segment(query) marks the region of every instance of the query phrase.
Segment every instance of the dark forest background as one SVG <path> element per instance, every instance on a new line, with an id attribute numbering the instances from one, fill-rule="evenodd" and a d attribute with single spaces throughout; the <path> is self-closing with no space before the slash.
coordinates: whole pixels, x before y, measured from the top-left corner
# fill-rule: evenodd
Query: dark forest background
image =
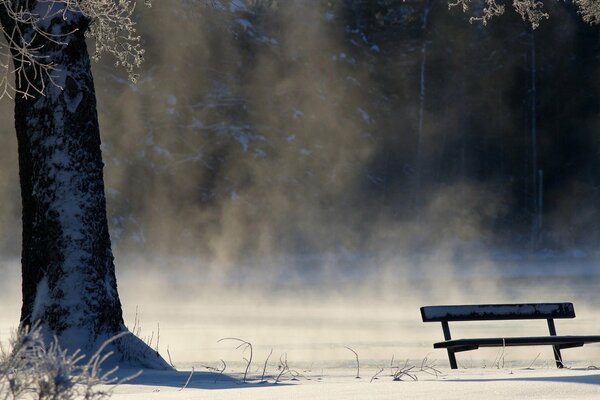
<path id="1" fill-rule="evenodd" d="M 194 255 L 224 261 L 283 254 L 367 254 L 385 251 L 409 256 L 442 248 L 458 253 L 478 250 L 502 252 L 594 252 L 600 242 L 600 30 L 583 24 L 570 2 L 547 2 L 550 18 L 534 31 L 511 11 L 483 26 L 441 1 L 369 1 L 170 0 L 154 2 L 152 9 L 137 10 L 148 57 L 138 85 L 132 85 L 107 59 L 94 66 L 99 103 L 112 237 L 116 250 L 173 255 Z M 19 254 L 20 199 L 11 101 L 4 101 L 0 110 L 6 147 L 0 162 L 1 180 L 0 242 L 3 254 Z"/>

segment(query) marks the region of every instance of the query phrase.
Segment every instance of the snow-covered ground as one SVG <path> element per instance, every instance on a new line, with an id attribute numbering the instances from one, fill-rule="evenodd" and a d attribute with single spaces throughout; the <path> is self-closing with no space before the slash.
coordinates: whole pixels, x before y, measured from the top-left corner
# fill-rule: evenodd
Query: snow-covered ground
<path id="1" fill-rule="evenodd" d="M 319 399 L 337 400 L 432 399 L 488 400 L 525 399 L 580 399 L 591 400 L 600 398 L 600 370 L 580 368 L 558 370 L 550 368 L 545 369 L 473 368 L 454 371 L 444 369 L 439 377 L 420 374 L 418 381 L 407 380 L 393 381 L 389 371 L 382 373 L 378 379 L 371 381 L 371 377 L 377 370 L 364 371 L 365 376 L 361 379 L 356 379 L 352 370 L 335 370 L 320 374 L 311 373 L 295 382 L 287 380 L 280 384 L 241 383 L 239 375 L 232 379 L 212 374 L 194 374 L 186 388 L 182 389 L 189 376 L 189 372 L 172 373 L 148 372 L 133 383 L 121 385 L 115 389 L 113 398 L 117 400 L 135 399 L 178 400 L 210 399 L 245 400 L 274 399 L 312 400 Z"/>
<path id="2" fill-rule="evenodd" d="M 268 278 L 257 275 L 223 286 L 191 281 L 177 283 L 179 288 L 169 293 L 171 299 L 193 292 L 174 307 L 167 301 L 163 304 L 155 302 L 150 310 L 141 312 L 143 322 L 148 314 L 160 321 L 161 353 L 167 346 L 180 373 L 147 373 L 131 384 L 123 385 L 115 390 L 115 399 L 311 399 L 349 400 L 354 399 L 600 399 L 600 343 L 562 351 L 567 368 L 556 370 L 551 347 L 515 347 L 503 349 L 485 349 L 457 354 L 460 370 L 450 371 L 445 351 L 433 349 L 431 344 L 442 339 L 440 323 L 422 323 L 419 309 L 421 305 L 471 303 L 572 301 L 578 318 L 556 321 L 558 334 L 600 334 L 600 276 L 595 265 L 566 260 L 537 264 L 520 261 L 464 273 L 443 273 L 447 268 L 411 275 L 382 269 L 356 275 L 332 272 L 307 281 L 292 275 L 277 278 L 274 285 L 261 286 Z M 540 335 L 548 334 L 545 320 L 451 323 L 453 337 Z M 424 361 L 442 373 L 438 376 L 416 372 L 417 382 L 406 376 L 395 382 L 391 375 L 399 366 L 415 366 L 417 371 Z M 253 359 L 249 369 L 250 383 L 241 383 L 249 350 L 238 349 L 235 341 L 217 342 L 222 337 L 238 337 L 253 343 Z M 273 384 L 280 369 L 283 359 L 296 374 L 297 380 L 284 373 L 282 383 Z M 150 294 L 161 293 L 160 283 L 147 276 Z M 356 379 L 356 360 L 347 345 L 359 354 L 361 379 Z M 267 383 L 259 383 L 265 361 L 272 350 L 266 369 Z M 222 375 L 208 373 L 207 367 L 221 369 L 226 361 L 226 369 Z M 181 391 L 193 366 L 195 371 L 187 387 Z M 139 305 L 150 301 L 137 293 Z M 378 379 L 370 380 L 381 369 Z M 153 330 L 150 323 L 143 330 Z"/>
<path id="3" fill-rule="evenodd" d="M 426 270 L 394 262 L 392 267 L 370 266 L 366 271 L 353 266 L 349 271 L 332 269 L 309 271 L 303 276 L 290 269 L 230 271 L 230 276 L 213 276 L 177 265 L 123 265 L 118 271 L 119 286 L 127 324 L 174 363 L 181 372 L 173 373 L 147 371 L 133 382 L 116 387 L 114 399 L 278 399 L 451 399 L 600 399 L 600 348 L 600 343 L 562 351 L 567 369 L 555 369 L 551 347 L 511 347 L 504 349 L 485 349 L 457 354 L 460 370 L 450 371 L 444 350 L 433 350 L 433 342 L 443 339 L 440 323 L 422 323 L 419 309 L 422 305 L 518 302 L 574 302 L 577 318 L 570 320 L 556 320 L 558 334 L 600 334 L 600 269 L 595 262 L 572 259 L 533 263 L 517 259 L 478 268 L 461 270 L 443 265 Z M 547 335 L 545 320 L 450 323 L 453 337 Z M 14 261 L 0 271 L 0 340 L 5 340 L 18 319 L 20 295 L 18 261 Z M 406 377 L 398 383 L 390 375 L 396 366 L 413 365 L 419 367 L 426 357 L 427 363 L 442 372 L 438 377 L 417 372 L 418 382 Z M 227 337 L 236 337 L 252 343 L 252 363 L 249 369 L 250 383 L 241 383 L 249 350 L 237 349 L 239 342 L 219 339 Z M 283 375 L 280 383 L 274 383 L 283 359 L 297 375 L 297 381 L 288 373 Z M 347 346 L 359 353 L 361 379 L 356 379 L 356 360 Z M 267 383 L 259 383 L 265 361 L 272 350 L 265 372 Z M 223 374 L 210 373 L 210 368 L 223 369 L 222 359 L 226 364 Z M 187 387 L 181 390 L 193 369 L 194 373 Z M 369 381 L 382 368 L 377 380 Z"/>

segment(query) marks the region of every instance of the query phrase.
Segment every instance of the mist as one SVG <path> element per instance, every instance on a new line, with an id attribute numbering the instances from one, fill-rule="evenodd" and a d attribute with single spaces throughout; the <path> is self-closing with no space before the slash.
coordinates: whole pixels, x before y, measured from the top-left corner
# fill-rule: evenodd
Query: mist
<path id="1" fill-rule="evenodd" d="M 440 335 L 439 327 L 422 324 L 418 308 L 426 304 L 573 301 L 579 316 L 568 333 L 591 333 L 599 316 L 593 305 L 597 304 L 600 164 L 597 130 L 600 107 L 598 29 L 584 26 L 568 4 L 552 5 L 553 17 L 534 32 L 516 16 L 507 15 L 484 27 L 468 23 L 469 16 L 448 9 L 444 2 L 335 1 L 167 0 L 136 10 L 147 58 L 139 82 L 132 85 L 108 58 L 94 65 L 103 150 L 109 218 L 120 294 L 128 327 L 135 327 L 178 364 L 242 359 L 238 351 L 217 339 L 234 336 L 251 341 L 263 359 L 271 347 L 299 362 L 353 359 L 345 344 L 372 360 L 425 357 Z M 12 122 L 2 125 L 5 142 L 0 159 L 0 246 L 2 250 L 0 340 L 18 323 L 20 300 L 20 203 L 16 141 Z M 5 100 L 0 104 L 3 121 L 12 121 L 12 103 Z M 532 360 L 534 350 L 510 354 L 515 360 Z M 584 356 L 597 360 L 600 352 L 595 348 Z M 532 69 L 538 74 L 532 92 Z"/>

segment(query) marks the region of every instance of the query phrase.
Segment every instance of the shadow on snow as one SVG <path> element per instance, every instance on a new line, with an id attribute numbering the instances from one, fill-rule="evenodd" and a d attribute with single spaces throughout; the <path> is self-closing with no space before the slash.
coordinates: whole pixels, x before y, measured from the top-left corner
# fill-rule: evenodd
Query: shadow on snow
<path id="1" fill-rule="evenodd" d="M 600 385 L 600 374 L 595 374 L 591 375 L 576 375 L 554 376 L 521 377 L 503 377 L 493 378 L 471 379 L 450 379 L 444 380 L 450 382 L 487 382 L 510 381 L 531 381 L 565 383 L 576 383 L 585 384 Z"/>
<path id="2" fill-rule="evenodd" d="M 142 374 L 139 376 L 121 385 L 142 385 L 181 388 L 208 389 L 221 389 L 261 387 L 272 386 L 286 385 L 285 383 L 261 382 L 257 379 L 250 379 L 245 382 L 240 377 L 224 374 L 212 372 L 194 372 L 190 379 L 190 371 L 170 371 L 148 370 L 142 370 Z M 121 379 L 135 374 L 140 370 L 126 369 L 118 371 L 114 376 Z"/>

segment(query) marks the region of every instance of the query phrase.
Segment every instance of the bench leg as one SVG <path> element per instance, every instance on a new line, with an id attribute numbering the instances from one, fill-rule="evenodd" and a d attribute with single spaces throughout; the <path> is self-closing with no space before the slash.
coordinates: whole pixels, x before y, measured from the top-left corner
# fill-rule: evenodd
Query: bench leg
<path id="1" fill-rule="evenodd" d="M 560 350 L 560 347 L 556 344 L 553 348 L 554 358 L 556 362 L 557 368 L 562 368 L 564 367 Z M 547 319 L 548 326 L 550 335 L 552 336 L 556 336 L 556 330 L 555 326 L 554 321 L 553 319 Z"/>
<path id="2" fill-rule="evenodd" d="M 553 350 L 554 356 L 556 362 L 557 368 L 562 368 L 564 367 L 560 350 L 561 349 L 557 346 L 553 346 Z"/>
<path id="3" fill-rule="evenodd" d="M 449 349 L 447 350 L 448 354 L 449 361 L 451 368 L 452 369 L 458 369 L 456 360 L 455 353 L 453 350 Z"/>
<path id="4" fill-rule="evenodd" d="M 455 356 L 455 351 L 452 349 L 448 348 L 447 351 L 451 369 L 458 369 L 457 364 Z M 451 336 L 448 321 L 441 321 L 444 337 L 446 341 L 451 340 Z"/>

